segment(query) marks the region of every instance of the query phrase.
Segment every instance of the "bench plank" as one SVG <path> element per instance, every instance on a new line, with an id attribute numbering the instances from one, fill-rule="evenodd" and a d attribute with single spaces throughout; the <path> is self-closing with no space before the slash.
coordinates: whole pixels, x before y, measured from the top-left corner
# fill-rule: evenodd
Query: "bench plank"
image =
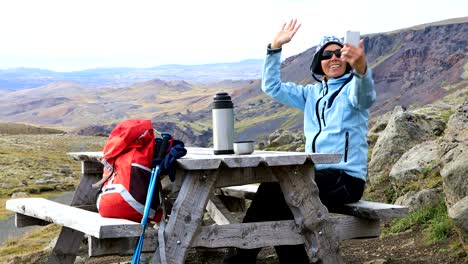
<path id="1" fill-rule="evenodd" d="M 42 198 L 21 198 L 19 199 L 11 199 L 6 202 L 6 209 L 13 211 L 19 214 L 43 220 L 51 223 L 55 223 L 81 232 L 99 238 L 132 237 L 136 237 L 140 235 L 141 231 L 141 224 L 139 223 L 123 219 L 106 218 L 102 217 L 97 213 L 65 205 Z"/>
<path id="2" fill-rule="evenodd" d="M 220 188 L 221 189 L 221 193 L 227 196 L 230 196 L 238 198 L 245 199 L 253 200 L 253 198 L 259 186 L 260 185 L 250 184 L 249 185 L 245 185 L 228 187 Z"/>
<path id="3" fill-rule="evenodd" d="M 355 203 L 346 204 L 342 208 L 336 209 L 336 212 L 355 216 L 368 219 L 383 219 L 402 218 L 407 216 L 409 211 L 408 207 L 404 206 L 374 202 L 361 200 Z"/>
<path id="4" fill-rule="evenodd" d="M 350 215 L 362 218 L 375 220 L 382 219 L 402 218 L 407 216 L 409 211 L 408 207 L 404 206 L 368 201 L 361 200 L 361 201 L 344 205 L 342 208 L 334 209 L 333 212 Z M 255 184 L 248 184 L 246 185 L 236 186 L 220 188 L 223 195 L 230 196 L 240 198 L 253 199 L 254 196 L 259 186 Z"/>

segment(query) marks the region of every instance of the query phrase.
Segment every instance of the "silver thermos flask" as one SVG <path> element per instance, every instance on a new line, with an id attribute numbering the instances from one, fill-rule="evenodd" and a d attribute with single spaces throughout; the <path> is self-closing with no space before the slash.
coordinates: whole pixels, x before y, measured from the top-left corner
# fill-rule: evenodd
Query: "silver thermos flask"
<path id="1" fill-rule="evenodd" d="M 233 154 L 234 126 L 234 115 L 233 104 L 230 97 L 228 93 L 224 92 L 218 92 L 214 97 L 212 112 L 213 126 L 213 137 L 214 153 L 215 155 L 226 154 Z"/>

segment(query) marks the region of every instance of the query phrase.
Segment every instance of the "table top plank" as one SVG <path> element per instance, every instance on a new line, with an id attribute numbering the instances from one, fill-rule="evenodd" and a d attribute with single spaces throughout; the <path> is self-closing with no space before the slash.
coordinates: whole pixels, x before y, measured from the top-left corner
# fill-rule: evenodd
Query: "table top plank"
<path id="1" fill-rule="evenodd" d="M 234 154 L 228 155 L 214 155 L 212 148 L 207 148 L 187 147 L 187 155 L 177 160 L 177 164 L 182 168 L 188 170 L 217 169 L 223 164 L 230 168 L 239 168 L 256 167 L 263 163 L 269 166 L 301 165 L 310 160 L 315 164 L 334 163 L 338 163 L 343 155 L 341 154 L 328 154 L 314 153 L 298 152 L 276 151 L 265 151 L 255 150 L 252 154 L 244 155 L 238 155 Z M 102 156 L 102 152 L 71 152 L 67 154 L 75 160 L 84 161 L 100 162 Z"/>

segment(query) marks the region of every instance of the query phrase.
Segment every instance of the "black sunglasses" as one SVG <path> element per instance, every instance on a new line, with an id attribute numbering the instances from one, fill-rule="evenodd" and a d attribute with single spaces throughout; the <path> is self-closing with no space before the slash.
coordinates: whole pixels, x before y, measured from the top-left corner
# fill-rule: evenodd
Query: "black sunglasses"
<path id="1" fill-rule="evenodd" d="M 321 55 L 321 60 L 327 60 L 332 58 L 332 57 L 334 53 L 336 57 L 339 58 L 341 57 L 341 49 L 338 49 L 333 51 L 327 50 L 323 51 Z"/>

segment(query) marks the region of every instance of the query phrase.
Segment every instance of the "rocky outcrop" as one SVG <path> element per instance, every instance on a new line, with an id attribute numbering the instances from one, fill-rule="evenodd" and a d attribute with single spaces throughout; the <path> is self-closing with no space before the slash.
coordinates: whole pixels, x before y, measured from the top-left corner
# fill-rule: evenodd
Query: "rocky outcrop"
<path id="1" fill-rule="evenodd" d="M 437 206 L 440 201 L 444 199 L 448 211 L 467 253 L 468 229 L 467 225 L 468 205 L 468 180 L 468 90 L 465 88 L 433 104 L 418 109 L 397 107 L 386 116 L 379 116 L 379 119 L 372 120 L 368 136 L 368 140 L 372 153 L 368 166 L 368 174 L 370 189 L 383 183 L 387 186 L 387 179 L 391 184 L 392 189 L 384 191 L 384 200 L 395 200 L 395 204 L 409 206 L 411 212 L 422 207 Z"/>
<path id="2" fill-rule="evenodd" d="M 268 136 L 266 140 L 258 142 L 257 148 L 261 150 L 266 150 L 289 151 L 294 151 L 303 152 L 304 148 L 305 140 L 302 132 L 294 132 L 287 130 L 282 129 L 278 129 Z"/>
<path id="3" fill-rule="evenodd" d="M 440 173 L 443 179 L 443 185 L 449 216 L 455 224 L 457 232 L 466 252 L 468 252 L 468 165 L 468 103 L 466 102 L 458 108 L 454 114 L 453 114 L 448 122 L 448 128 L 443 138 L 445 154 L 441 159 L 444 164 L 444 166 Z"/>
<path id="4" fill-rule="evenodd" d="M 392 167 L 400 158 L 403 154 L 414 146 L 426 140 L 430 140 L 441 135 L 445 128 L 445 123 L 442 119 L 406 111 L 401 107 L 396 107 L 394 110 L 384 131 L 381 132 L 374 147 L 369 165 L 369 179 L 371 183 L 375 183 L 388 175 Z"/>
<path id="5" fill-rule="evenodd" d="M 269 137 L 269 146 L 272 147 L 278 147 L 284 145 L 288 145 L 294 142 L 295 142 L 295 136 L 291 133 L 282 129 L 276 131 L 271 135 Z"/>
<path id="6" fill-rule="evenodd" d="M 268 137 L 268 141 L 265 145 L 270 149 L 285 151 L 304 151 L 305 140 L 302 132 L 293 132 L 286 130 L 278 129 Z"/>
<path id="7" fill-rule="evenodd" d="M 397 109 L 392 115 L 384 131 L 380 132 L 374 151 L 373 158 L 370 163 L 370 177 L 375 180 L 385 176 L 385 171 L 386 166 L 391 167 L 389 177 L 396 193 L 402 194 L 394 203 L 409 206 L 412 211 L 424 206 L 432 206 L 441 196 L 445 198 L 445 202 L 449 212 L 449 216 L 455 224 L 457 231 L 466 251 L 468 243 L 468 218 L 468 183 L 467 179 L 468 171 L 468 103 L 464 102 L 455 108 L 447 123 L 447 129 L 443 131 L 444 125 L 441 119 L 433 116 L 438 109 L 426 109 L 426 115 L 421 111 L 410 113 Z M 443 187 L 441 188 L 426 189 L 430 184 Z M 402 153 L 400 158 L 393 164 L 393 159 L 400 153 Z M 391 153 L 385 160 L 384 153 Z M 379 171 L 378 165 L 384 170 Z M 445 132 L 440 136 L 440 130 Z"/>

